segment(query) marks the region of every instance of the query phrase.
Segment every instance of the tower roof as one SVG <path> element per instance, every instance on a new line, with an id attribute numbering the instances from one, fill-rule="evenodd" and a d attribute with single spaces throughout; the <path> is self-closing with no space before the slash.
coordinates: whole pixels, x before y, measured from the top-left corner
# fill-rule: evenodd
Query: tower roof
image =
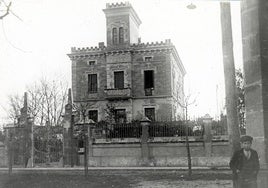
<path id="1" fill-rule="evenodd" d="M 106 3 L 106 9 L 103 9 L 104 13 L 105 13 L 106 17 L 113 16 L 128 14 L 132 17 L 138 26 L 142 23 L 139 17 L 136 12 L 132 6 L 129 2 L 123 2 L 119 3 Z"/>

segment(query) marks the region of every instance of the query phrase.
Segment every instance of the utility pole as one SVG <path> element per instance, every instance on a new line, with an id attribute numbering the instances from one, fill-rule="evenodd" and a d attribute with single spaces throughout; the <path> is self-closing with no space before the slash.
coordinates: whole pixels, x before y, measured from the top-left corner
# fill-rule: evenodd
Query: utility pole
<path id="1" fill-rule="evenodd" d="M 226 98 L 227 121 L 228 130 L 229 138 L 230 145 L 233 152 L 240 148 L 240 136 L 238 119 L 237 106 L 236 84 L 235 83 L 235 70 L 233 50 L 232 28 L 231 21 L 231 17 L 230 2 L 220 2 L 221 18 L 222 40 L 223 61 L 224 67 L 225 88 Z"/>

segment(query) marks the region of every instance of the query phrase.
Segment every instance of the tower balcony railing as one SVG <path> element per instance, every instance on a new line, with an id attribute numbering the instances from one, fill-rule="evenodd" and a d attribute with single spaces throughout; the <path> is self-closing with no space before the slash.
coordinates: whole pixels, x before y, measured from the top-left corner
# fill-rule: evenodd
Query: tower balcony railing
<path id="1" fill-rule="evenodd" d="M 122 88 L 120 89 L 116 88 L 112 88 L 110 89 L 105 89 L 106 95 L 106 99 L 128 99 L 132 97 L 131 92 L 131 88 Z"/>

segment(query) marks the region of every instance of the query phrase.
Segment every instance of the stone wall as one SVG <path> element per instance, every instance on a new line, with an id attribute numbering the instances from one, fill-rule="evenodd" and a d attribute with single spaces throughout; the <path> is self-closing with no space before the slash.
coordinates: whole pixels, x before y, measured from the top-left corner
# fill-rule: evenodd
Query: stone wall
<path id="1" fill-rule="evenodd" d="M 97 144 L 93 146 L 93 154 L 89 158 L 89 165 L 92 166 L 143 166 L 143 163 L 141 155 L 141 144 Z M 149 143 L 149 154 L 150 158 L 149 163 L 150 166 L 187 166 L 187 156 L 185 143 Z M 211 156 L 207 157 L 206 156 L 204 145 L 201 141 L 196 143 L 190 143 L 191 152 L 192 158 L 192 166 L 198 166 L 211 167 L 228 166 L 230 158 L 230 151 L 228 142 L 216 142 L 212 144 L 212 152 Z"/>
<path id="2" fill-rule="evenodd" d="M 106 24 L 107 30 L 107 46 L 113 46 L 112 35 L 112 29 L 115 28 L 118 30 L 120 26 L 124 28 L 124 44 L 129 44 L 130 42 L 130 37 L 129 24 L 130 26 L 129 20 L 129 16 L 127 15 L 123 16 L 122 15 L 118 16 L 106 17 L 106 21 L 107 25 Z M 117 45 L 118 47 L 118 42 Z M 119 39 L 119 36 L 118 37 Z"/>
<path id="3" fill-rule="evenodd" d="M 7 165 L 7 155 L 5 146 L 1 141 L 0 144 L 0 167 L 6 167 Z"/>
<path id="4" fill-rule="evenodd" d="M 153 95 L 156 96 L 160 96 L 167 95 L 171 96 L 171 92 L 170 63 L 166 59 L 167 54 L 165 53 L 154 53 L 147 52 L 143 53 L 138 53 L 133 55 L 133 63 L 132 67 L 133 77 L 132 81 L 133 89 L 133 97 L 143 97 L 145 96 L 144 87 L 144 71 L 147 70 L 153 70 L 154 72 L 154 88 Z M 147 56 L 151 56 L 152 60 L 147 62 L 143 60 L 145 59 L 143 58 Z"/>
<path id="5" fill-rule="evenodd" d="M 106 61 L 106 58 L 103 56 L 92 56 L 94 57 L 89 57 L 81 59 L 73 60 L 72 65 L 72 83 L 73 95 L 74 101 L 78 101 L 86 99 L 97 100 L 103 100 L 105 96 L 104 88 L 105 89 L 107 85 Z M 88 93 L 88 74 L 97 74 L 98 88 L 97 87 L 98 91 L 97 93 L 91 93 L 93 94 Z M 96 61 L 95 65 L 89 65 L 89 61 L 93 61 L 94 60 Z"/>
<path id="6" fill-rule="evenodd" d="M 267 34 L 268 30 L 268 5 L 266 1 L 260 0 L 243 0 L 241 3 L 241 18 L 242 28 L 243 50 L 243 55 L 245 78 L 245 96 L 246 118 L 246 124 L 247 134 L 248 134 L 254 137 L 253 146 L 259 153 L 262 168 L 268 167 L 268 96 L 268 57 L 267 53 L 268 43 L 267 44 L 268 38 Z"/>

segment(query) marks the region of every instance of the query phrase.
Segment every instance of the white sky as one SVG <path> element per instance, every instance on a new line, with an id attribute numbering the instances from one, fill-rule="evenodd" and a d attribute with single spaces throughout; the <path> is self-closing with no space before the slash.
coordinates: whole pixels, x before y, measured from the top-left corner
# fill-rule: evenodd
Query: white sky
<path id="1" fill-rule="evenodd" d="M 84 47 L 97 46 L 99 42 L 106 42 L 106 27 L 105 16 L 102 10 L 107 2 L 121 2 L 113 0 L 78 0 L 74 1 L 68 0 L 13 0 L 11 10 L 23 20 L 22 22 L 12 14 L 8 15 L 4 20 L 0 21 L 0 124 L 4 122 L 6 114 L 4 108 L 7 108 L 7 96 L 11 94 L 17 93 L 22 95 L 26 87 L 41 77 L 51 77 L 57 79 L 67 79 L 71 85 L 71 62 L 66 54 L 70 52 L 70 47 Z M 152 42 L 170 39 L 176 47 L 187 72 L 185 79 L 186 88 L 185 93 L 190 92 L 197 96 L 197 103 L 188 110 L 191 117 L 200 117 L 207 113 L 215 117 L 223 107 L 224 103 L 224 86 L 222 56 L 221 40 L 220 11 L 219 1 L 192 1 L 198 7 L 193 10 L 185 8 L 191 1 L 181 0 L 129 0 L 142 21 L 140 28 L 140 35 L 142 42 Z M 233 33 L 235 61 L 237 67 L 241 67 L 242 61 L 241 40 L 240 5 L 239 1 L 231 1 L 232 11 Z M 216 85 L 219 85 L 218 94 L 218 101 L 216 98 Z"/>

